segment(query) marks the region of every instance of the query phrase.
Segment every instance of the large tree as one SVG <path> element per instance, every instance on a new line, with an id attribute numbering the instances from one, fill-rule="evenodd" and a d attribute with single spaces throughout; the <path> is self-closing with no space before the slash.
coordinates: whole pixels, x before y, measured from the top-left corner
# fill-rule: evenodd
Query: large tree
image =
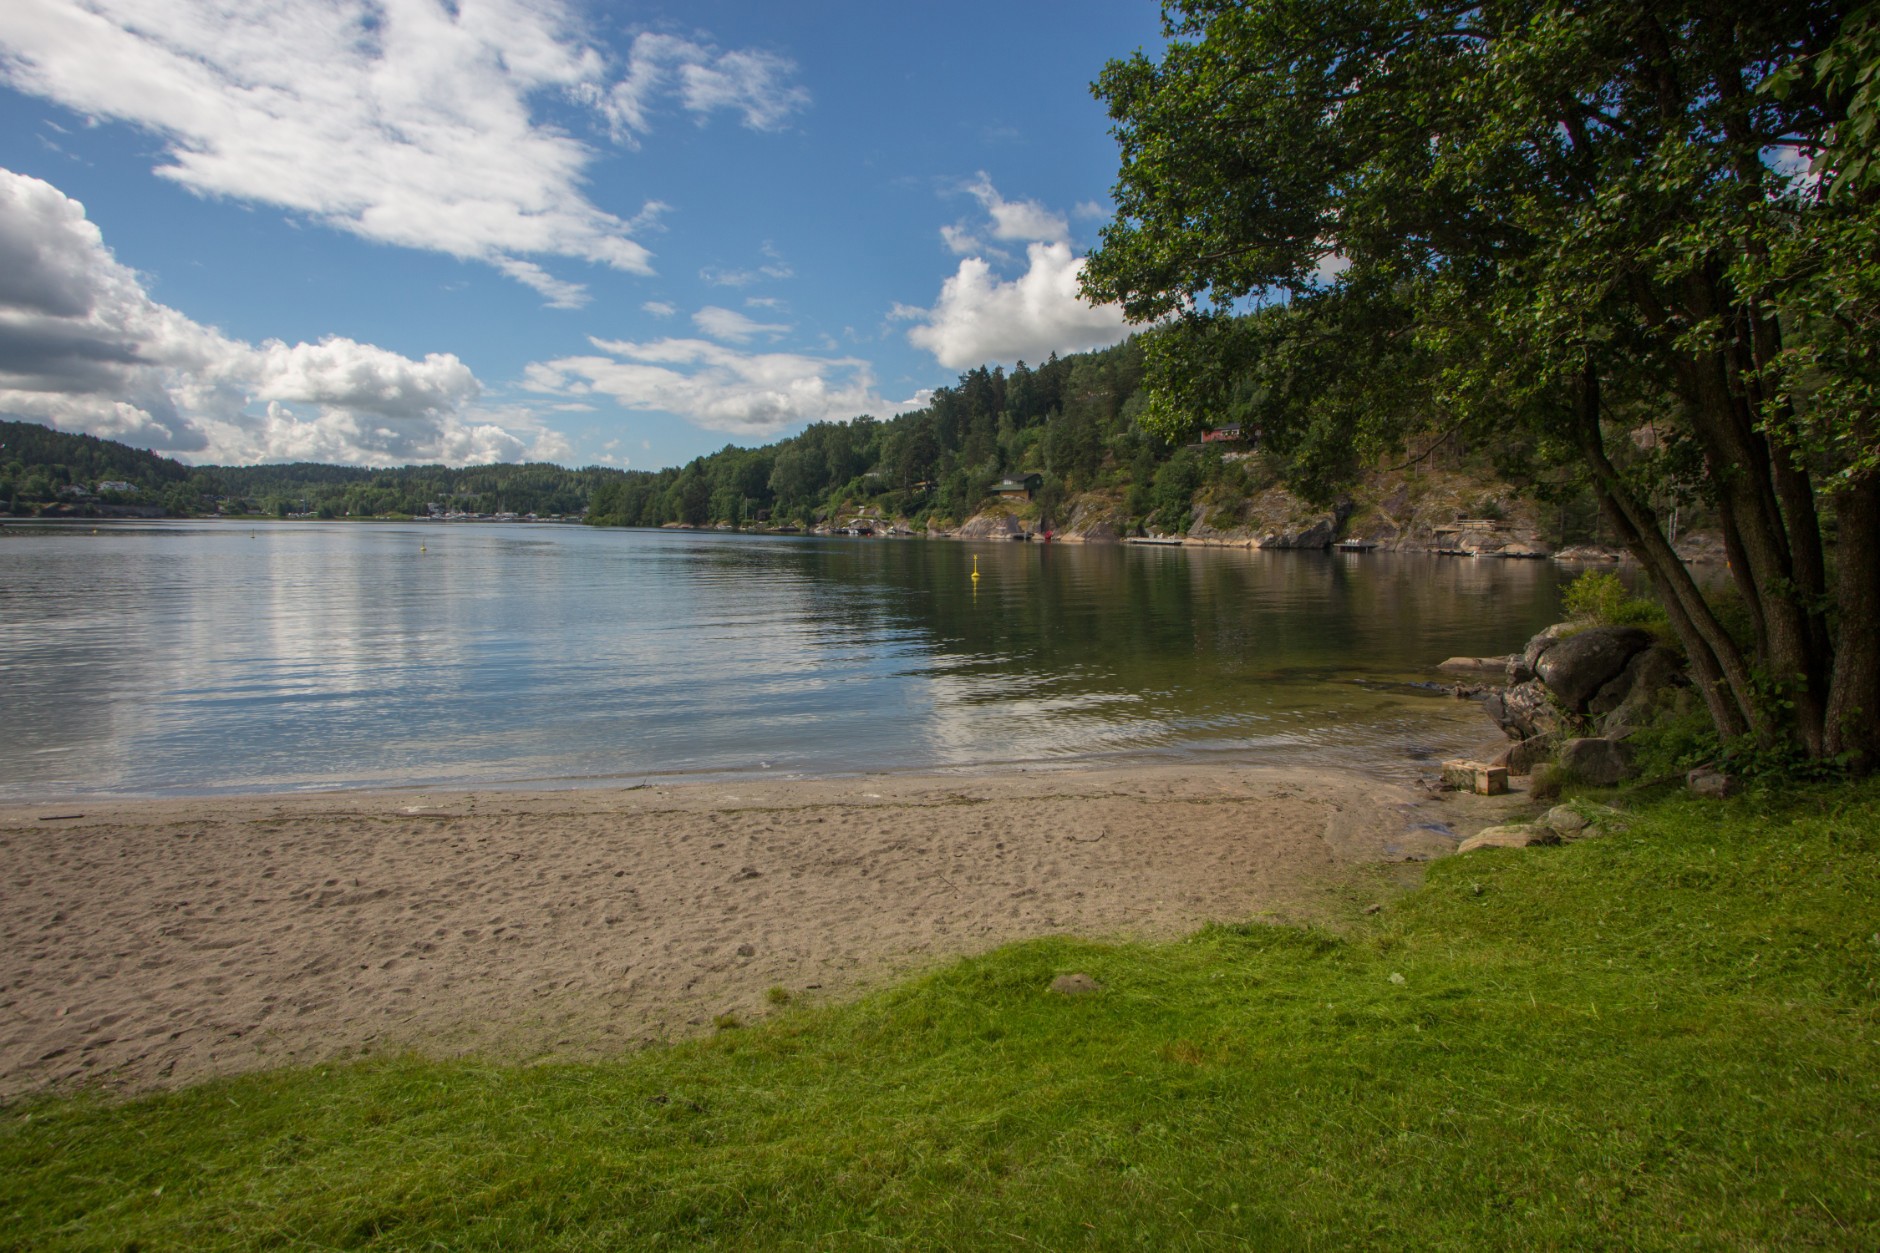
<path id="1" fill-rule="evenodd" d="M 1667 606 L 1719 733 L 1874 767 L 1880 754 L 1880 468 L 1876 468 L 1874 195 L 1863 183 L 1872 128 L 1873 12 L 1826 1 L 1754 5 L 1715 0 L 1522 0 L 1443 4 L 1396 0 L 1178 0 L 1165 6 L 1166 53 L 1110 63 L 1098 84 L 1122 150 L 1116 216 L 1086 267 L 1086 290 L 1142 321 L 1169 320 L 1153 365 L 1159 419 L 1177 428 L 1239 375 L 1257 376 L 1272 437 L 1308 484 L 1320 484 L 1416 425 L 1499 424 L 1584 476 Z M 1652 502 L 1676 484 L 1713 502 L 1749 622 L 1740 638 L 1727 629 L 1674 552 Z M 1646 454 L 1627 435 L 1648 422 L 1657 437 Z M 1252 319 L 1233 316 L 1249 300 L 1277 306 Z"/>

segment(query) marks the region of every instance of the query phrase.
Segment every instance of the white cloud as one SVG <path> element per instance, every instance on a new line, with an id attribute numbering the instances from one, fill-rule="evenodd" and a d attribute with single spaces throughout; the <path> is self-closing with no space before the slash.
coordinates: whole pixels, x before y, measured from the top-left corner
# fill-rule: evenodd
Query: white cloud
<path id="1" fill-rule="evenodd" d="M 7 0 L 0 8 L 0 74 L 8 85 L 95 118 L 125 121 L 161 136 L 167 157 L 156 172 L 200 194 L 279 206 L 374 241 L 491 262 L 564 308 L 582 300 L 577 284 L 550 275 L 526 256 L 570 258 L 632 273 L 651 273 L 650 252 L 631 236 L 653 227 L 666 205 L 650 200 L 635 218 L 624 219 L 591 203 L 581 185 L 594 150 L 557 127 L 535 120 L 536 104 L 553 97 L 591 107 L 620 134 L 644 133 L 659 102 L 671 99 L 700 119 L 719 109 L 742 113 L 747 126 L 773 127 L 808 100 L 787 78 L 794 68 L 778 58 L 651 35 L 638 36 L 620 83 L 560 0 L 399 0 L 258 0 L 237 6 L 194 0 Z"/>
<path id="2" fill-rule="evenodd" d="M 517 258 L 493 257 L 493 264 L 502 272 L 532 288 L 543 296 L 547 305 L 554 308 L 573 309 L 584 307 L 590 299 L 583 285 L 558 279 L 533 262 Z"/>
<path id="3" fill-rule="evenodd" d="M 1068 222 L 1064 216 L 1050 210 L 1037 201 L 1006 201 L 993 186 L 988 175 L 983 170 L 965 190 L 979 200 L 991 219 L 993 238 L 1003 241 L 1022 241 L 1063 242 L 1069 239 Z"/>
<path id="4" fill-rule="evenodd" d="M 987 246 L 963 224 L 942 225 L 940 232 L 944 244 L 953 255 L 965 256 L 983 253 Z"/>
<path id="5" fill-rule="evenodd" d="M 677 312 L 676 306 L 671 303 L 663 301 L 646 301 L 641 307 L 643 311 L 655 317 L 666 318 L 674 316 Z"/>
<path id="6" fill-rule="evenodd" d="M 559 396 L 605 395 L 628 409 L 676 414 L 699 427 L 747 438 L 769 438 L 794 425 L 820 420 L 846 420 L 864 412 L 887 412 L 894 406 L 876 394 L 869 363 L 855 358 L 823 358 L 791 353 L 746 352 L 704 340 L 667 338 L 643 343 L 592 339 L 600 353 L 533 363 L 525 373 L 525 384 L 534 391 Z"/>
<path id="7" fill-rule="evenodd" d="M 715 339 L 740 344 L 747 343 L 758 335 L 780 336 L 793 329 L 789 324 L 761 323 L 735 311 L 715 306 L 705 306 L 692 315 L 692 320 L 699 330 Z"/>
<path id="8" fill-rule="evenodd" d="M 768 53 L 752 51 L 723 52 L 712 46 L 669 35 L 642 32 L 634 41 L 624 77 L 605 95 L 605 111 L 625 140 L 633 143 L 633 133 L 649 131 L 649 113 L 660 98 L 676 94 L 683 107 L 700 119 L 719 109 L 741 113 L 746 127 L 772 131 L 810 102 L 808 92 L 789 81 L 797 69 L 790 60 Z"/>
<path id="9" fill-rule="evenodd" d="M 469 368 L 452 354 L 430 354 L 420 360 L 335 335 L 316 343 L 246 344 L 150 299 L 136 273 L 116 261 L 79 203 L 43 181 L 0 169 L 0 412 L 214 462 L 304 459 L 377 464 L 435 460 L 460 463 L 554 454 L 566 444 L 524 410 L 494 414 L 477 409 L 482 387 Z"/>
<path id="10" fill-rule="evenodd" d="M 934 308 L 924 310 L 897 304 L 889 316 L 899 319 L 920 319 L 923 323 L 908 331 L 912 344 L 931 352 L 942 366 L 965 369 L 989 361 L 1037 360 L 1051 353 L 1081 351 L 1117 343 L 1131 332 L 1118 306 L 1093 306 L 1083 299 L 1078 284 L 1084 263 L 1064 242 L 1033 242 L 1028 247 L 1028 272 L 1012 282 L 1000 279 L 984 259 L 972 256 L 961 261 L 956 274 L 946 280 Z"/>
<path id="11" fill-rule="evenodd" d="M 1093 220 L 1107 218 L 1110 214 L 1110 210 L 1104 205 L 1095 201 L 1084 201 L 1077 204 L 1073 209 L 1074 215 L 1081 219 Z"/>

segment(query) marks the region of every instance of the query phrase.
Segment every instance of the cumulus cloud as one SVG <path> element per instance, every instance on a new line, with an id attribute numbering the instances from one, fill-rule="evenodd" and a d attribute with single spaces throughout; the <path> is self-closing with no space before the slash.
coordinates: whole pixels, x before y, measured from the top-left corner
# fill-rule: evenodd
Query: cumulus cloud
<path id="1" fill-rule="evenodd" d="M 700 119 L 720 110 L 739 113 L 747 126 L 774 127 L 808 102 L 783 59 L 649 34 L 637 36 L 620 80 L 559 0 L 402 0 L 257 0 L 236 6 L 197 0 L 10 0 L 0 7 L 0 74 L 8 85 L 95 118 L 125 121 L 161 136 L 166 156 L 155 172 L 196 192 L 285 208 L 374 241 L 489 262 L 564 308 L 582 302 L 578 285 L 550 274 L 528 256 L 569 258 L 632 273 L 651 273 L 650 253 L 632 234 L 654 227 L 664 204 L 651 200 L 631 219 L 592 204 L 581 185 L 595 151 L 562 129 L 536 120 L 536 106 L 549 97 L 592 109 L 618 137 L 645 134 L 659 105 L 669 100 Z"/>
<path id="2" fill-rule="evenodd" d="M 641 307 L 643 311 L 655 317 L 666 318 L 674 316 L 677 312 L 676 306 L 669 302 L 661 301 L 646 301 Z"/>
<path id="3" fill-rule="evenodd" d="M 495 417 L 477 408 L 482 388 L 470 369 L 452 354 L 430 354 L 420 360 L 338 336 L 312 344 L 272 340 L 256 345 L 233 339 L 149 298 L 137 274 L 117 261 L 80 203 L 40 180 L 0 169 L 0 412 L 184 455 L 190 460 L 232 463 L 301 458 L 376 465 L 428 459 L 457 463 L 511 460 L 564 446 L 524 410 Z"/>
<path id="4" fill-rule="evenodd" d="M 1034 242 L 1027 247 L 1028 271 L 1014 281 L 1002 280 L 985 259 L 971 256 L 961 261 L 955 274 L 944 282 L 937 303 L 929 310 L 896 304 L 892 316 L 922 323 L 908 330 L 908 339 L 948 368 L 968 368 L 989 361 L 1037 360 L 1050 354 L 1089 350 L 1117 343 L 1131 333 L 1119 306 L 1093 306 L 1083 298 L 1078 284 L 1084 263 L 1064 242 Z"/>
<path id="5" fill-rule="evenodd" d="M 793 329 L 787 324 L 758 322 L 736 311 L 714 306 L 706 306 L 693 314 L 692 320 L 699 330 L 715 339 L 740 344 L 747 343 L 759 335 L 779 336 Z"/>
<path id="6" fill-rule="evenodd" d="M 1069 239 L 1068 219 L 1034 200 L 1008 201 L 1001 196 L 986 173 L 982 171 L 966 190 L 981 203 L 990 218 L 993 238 L 1003 241 L 1024 241 L 1063 242 Z"/>
<path id="7" fill-rule="evenodd" d="M 864 412 L 885 412 L 894 406 L 876 394 L 869 363 L 855 358 L 823 358 L 791 353 L 748 352 L 703 340 L 669 338 L 648 342 L 590 340 L 601 354 L 570 357 L 532 364 L 525 373 L 525 385 L 534 391 L 557 396 L 604 395 L 628 409 L 676 414 L 702 428 L 747 438 L 769 438 L 792 426 L 819 420 L 846 420 Z"/>
<path id="8" fill-rule="evenodd" d="M 963 224 L 951 224 L 940 227 L 941 238 L 948 251 L 958 256 L 983 255 L 989 251 L 996 252 L 1001 250 L 991 249 L 967 227 Z"/>

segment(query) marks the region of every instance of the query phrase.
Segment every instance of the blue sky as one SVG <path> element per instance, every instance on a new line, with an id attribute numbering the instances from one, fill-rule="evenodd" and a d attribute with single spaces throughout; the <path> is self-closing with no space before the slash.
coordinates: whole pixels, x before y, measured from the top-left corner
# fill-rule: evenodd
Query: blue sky
<path id="1" fill-rule="evenodd" d="M 197 462 L 316 460 L 385 464 L 533 459 L 657 468 L 733 443 L 761 444 L 816 420 L 899 413 L 968 367 L 1110 344 L 1127 333 L 1118 315 L 1075 298 L 1075 274 L 1105 217 L 1117 160 L 1104 113 L 1086 89 L 1107 58 L 1159 47 L 1159 9 L 1145 0 L 917 5 L 842 2 L 584 5 L 528 0 L 250 0 L 9 0 L 0 7 L 0 413 L 121 439 Z"/>

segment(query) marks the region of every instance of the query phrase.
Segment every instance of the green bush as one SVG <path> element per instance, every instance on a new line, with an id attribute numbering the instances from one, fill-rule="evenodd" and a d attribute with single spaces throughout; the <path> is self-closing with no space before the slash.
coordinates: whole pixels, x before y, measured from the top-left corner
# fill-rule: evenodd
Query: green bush
<path id="1" fill-rule="evenodd" d="M 1668 619 L 1662 607 L 1650 600 L 1631 596 L 1615 573 L 1589 570 L 1579 575 L 1563 592 L 1563 608 L 1570 619 L 1591 624 L 1638 626 L 1662 632 L 1668 632 Z"/>

